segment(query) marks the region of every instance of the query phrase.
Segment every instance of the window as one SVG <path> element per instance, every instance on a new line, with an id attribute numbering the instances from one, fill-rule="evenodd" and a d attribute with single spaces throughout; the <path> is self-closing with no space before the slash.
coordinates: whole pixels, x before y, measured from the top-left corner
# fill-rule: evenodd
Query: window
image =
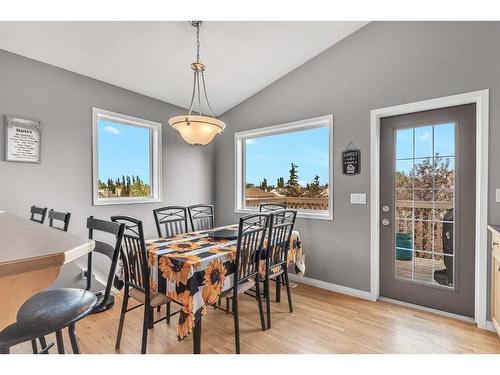
<path id="1" fill-rule="evenodd" d="M 94 205 L 139 203 L 156 202 L 160 201 L 161 161 L 161 123 L 154 122 L 107 111 L 93 107 L 93 201 Z"/>
<path id="2" fill-rule="evenodd" d="M 236 169 L 235 173 L 236 179 L 235 184 L 236 188 L 235 201 L 236 212 L 243 213 L 259 210 L 259 205 L 265 203 L 285 204 L 289 208 L 298 209 L 300 217 L 324 219 L 333 219 L 333 178 L 332 174 L 333 146 L 333 115 L 235 133 Z"/>

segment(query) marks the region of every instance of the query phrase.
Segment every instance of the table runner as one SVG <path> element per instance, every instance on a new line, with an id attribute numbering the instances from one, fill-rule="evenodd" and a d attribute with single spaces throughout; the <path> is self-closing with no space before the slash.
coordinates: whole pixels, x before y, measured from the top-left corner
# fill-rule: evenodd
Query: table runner
<path id="1" fill-rule="evenodd" d="M 192 331 L 197 322 L 206 311 L 206 306 L 216 303 L 221 293 L 231 288 L 233 284 L 237 240 L 229 240 L 208 238 L 210 231 L 221 229 L 238 229 L 237 224 L 206 231 L 202 231 L 182 234 L 166 238 L 147 240 L 148 262 L 150 269 L 150 288 L 165 294 L 182 306 L 177 327 L 177 334 L 179 341 L 188 336 Z M 288 264 L 294 263 L 296 273 L 303 275 L 305 271 L 305 259 L 298 231 L 293 231 L 291 237 L 288 258 Z M 259 268 L 262 275 L 265 271 L 265 262 L 262 261 Z"/>

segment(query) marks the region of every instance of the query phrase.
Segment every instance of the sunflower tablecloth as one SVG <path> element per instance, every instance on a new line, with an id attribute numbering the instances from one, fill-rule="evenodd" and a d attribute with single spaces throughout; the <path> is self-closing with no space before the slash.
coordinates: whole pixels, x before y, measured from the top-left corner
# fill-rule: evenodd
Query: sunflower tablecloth
<path id="1" fill-rule="evenodd" d="M 233 275 L 235 266 L 236 240 L 225 240 L 209 238 L 208 234 L 213 230 L 182 234 L 167 238 L 147 240 L 148 262 L 150 269 L 150 282 L 151 288 L 165 294 L 170 298 L 182 305 L 177 326 L 177 334 L 180 341 L 189 335 L 197 322 L 206 311 L 206 306 L 216 303 L 221 293 L 231 288 L 233 284 Z M 289 264 L 294 263 L 295 271 L 298 275 L 303 275 L 305 271 L 305 259 L 298 231 L 293 231 L 291 238 L 288 259 Z M 238 229 L 237 225 L 225 227 L 223 229 Z M 261 270 L 266 269 L 262 263 Z"/>

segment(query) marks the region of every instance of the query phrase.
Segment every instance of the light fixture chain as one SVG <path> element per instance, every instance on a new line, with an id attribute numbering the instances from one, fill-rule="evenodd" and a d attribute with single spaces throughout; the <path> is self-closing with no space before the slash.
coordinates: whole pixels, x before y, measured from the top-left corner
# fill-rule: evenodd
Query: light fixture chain
<path id="1" fill-rule="evenodd" d="M 189 111 L 188 115 L 191 115 L 193 108 L 194 99 L 195 95 L 196 83 L 196 71 L 194 71 L 193 83 L 193 87 L 191 100 L 190 103 Z"/>
<path id="2" fill-rule="evenodd" d="M 197 57 L 196 62 L 199 63 L 200 59 L 200 37 L 199 39 L 200 31 L 200 23 L 197 23 L 196 26 L 197 31 L 196 34 L 197 42 L 196 46 L 197 50 Z"/>

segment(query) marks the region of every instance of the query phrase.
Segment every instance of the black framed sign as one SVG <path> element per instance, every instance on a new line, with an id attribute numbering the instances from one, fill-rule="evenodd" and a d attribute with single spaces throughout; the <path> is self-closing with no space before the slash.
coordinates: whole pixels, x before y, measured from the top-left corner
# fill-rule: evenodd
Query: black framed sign
<path id="1" fill-rule="evenodd" d="M 342 156 L 343 172 L 344 175 L 356 175 L 360 173 L 361 159 L 361 151 L 358 149 L 347 149 L 342 152 Z"/>
<path id="2" fill-rule="evenodd" d="M 40 154 L 41 132 L 40 122 L 12 116 L 5 116 L 5 153 L 6 151 L 5 160 L 8 161 L 34 163 L 40 163 Z"/>

